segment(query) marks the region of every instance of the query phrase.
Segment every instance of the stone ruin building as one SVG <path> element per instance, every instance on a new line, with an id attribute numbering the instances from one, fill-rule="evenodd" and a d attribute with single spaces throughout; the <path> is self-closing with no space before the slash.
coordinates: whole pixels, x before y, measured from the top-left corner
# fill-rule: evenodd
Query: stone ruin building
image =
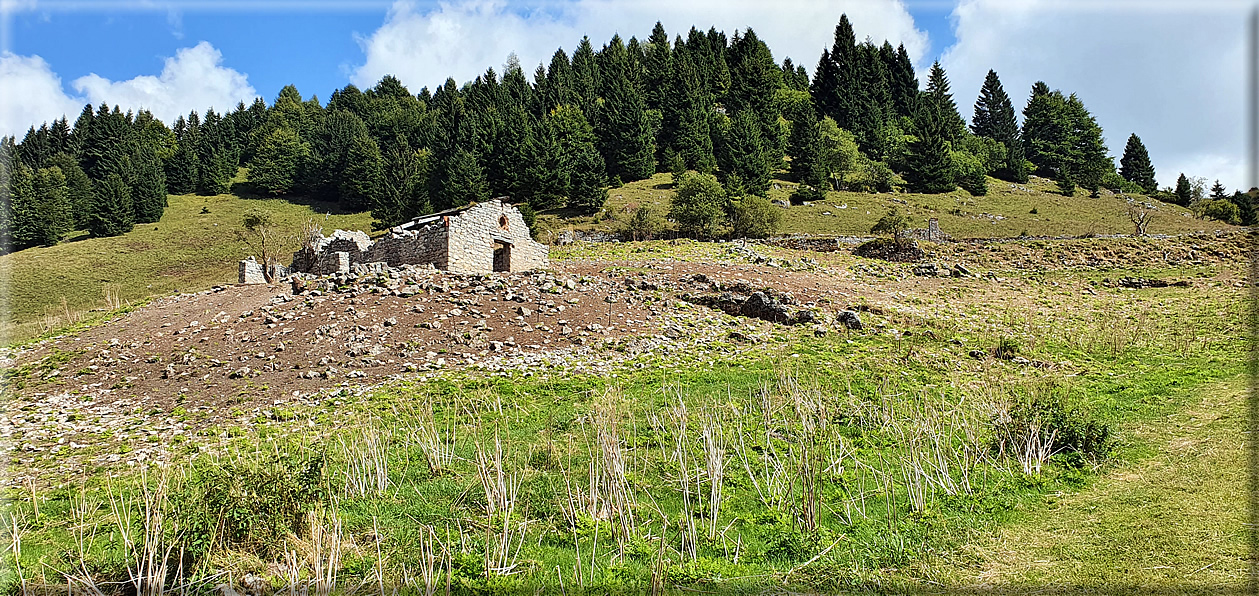
<path id="1" fill-rule="evenodd" d="M 533 240 L 519 210 L 501 198 L 420 217 L 390 229 L 384 237 L 372 242 L 365 232 L 337 230 L 329 237 L 319 237 L 295 253 L 289 271 L 323 275 L 350 272 L 354 266 L 380 263 L 392 267 L 404 265 L 430 265 L 438 269 L 457 273 L 519 272 L 548 267 L 548 247 Z M 261 283 L 261 275 L 246 275 L 247 268 L 251 274 L 253 269 L 242 260 L 240 283 Z"/>

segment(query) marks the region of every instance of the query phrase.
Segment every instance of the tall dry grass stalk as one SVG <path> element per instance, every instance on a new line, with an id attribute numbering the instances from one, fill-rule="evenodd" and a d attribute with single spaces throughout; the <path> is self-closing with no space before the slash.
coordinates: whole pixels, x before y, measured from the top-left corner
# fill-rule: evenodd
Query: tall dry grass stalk
<path id="1" fill-rule="evenodd" d="M 307 514 L 309 549 L 307 560 L 311 574 L 311 586 L 318 596 L 327 596 L 336 590 L 337 574 L 341 566 L 344 537 L 341 518 L 336 513 L 335 501 L 326 510 L 312 511 Z"/>
<path id="2" fill-rule="evenodd" d="M 392 433 L 373 425 L 350 440 L 343 436 L 338 438 L 346 463 L 344 493 L 348 496 L 364 497 L 385 495 L 390 487 L 388 457 L 388 447 Z"/>
<path id="3" fill-rule="evenodd" d="M 527 527 L 527 521 L 518 522 L 515 518 L 515 511 L 520 484 L 520 473 L 515 470 L 509 473 L 505 470 L 503 442 L 499 430 L 495 428 L 493 450 L 488 450 L 478 441 L 475 445 L 475 460 L 478 476 L 486 498 L 488 522 L 485 527 L 485 537 L 486 547 L 484 555 L 485 570 L 486 574 L 508 575 L 516 572 L 517 561 Z"/>
<path id="4" fill-rule="evenodd" d="M 174 581 L 177 585 L 182 579 L 179 573 L 171 574 L 170 564 L 180 532 L 177 526 L 170 525 L 164 510 L 167 500 L 170 481 L 170 471 L 160 468 L 151 483 L 149 468 L 142 468 L 137 489 L 138 495 L 127 496 L 111 487 L 109 496 L 111 511 L 119 535 L 123 543 L 129 582 L 137 596 L 158 596 L 164 593 L 168 576 L 175 575 Z"/>
<path id="5" fill-rule="evenodd" d="M 431 399 L 425 399 L 419 409 L 414 412 L 414 421 L 407 433 L 409 442 L 421 451 L 430 473 L 435 476 L 447 471 L 454 459 L 454 447 L 456 439 L 455 416 L 447 416 L 447 423 L 443 426 L 439 426 L 435 417 Z"/>
<path id="6" fill-rule="evenodd" d="M 723 499 L 723 485 L 726 461 L 726 438 L 722 419 L 714 410 L 708 410 L 702 414 L 700 428 L 707 469 L 708 486 L 707 510 L 708 520 L 707 536 L 709 540 L 715 540 L 719 524 L 719 514 Z"/>

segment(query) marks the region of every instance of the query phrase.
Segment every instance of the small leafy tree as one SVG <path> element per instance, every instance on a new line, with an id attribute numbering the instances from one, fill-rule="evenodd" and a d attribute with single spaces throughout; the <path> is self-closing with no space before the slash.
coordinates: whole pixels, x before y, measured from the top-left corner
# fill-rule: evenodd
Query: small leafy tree
<path id="1" fill-rule="evenodd" d="M 1214 219 L 1223 222 L 1236 225 L 1240 222 L 1240 211 L 1235 203 L 1227 200 L 1213 199 L 1204 199 L 1194 204 L 1194 210 L 1200 218 L 1209 219 Z"/>
<path id="2" fill-rule="evenodd" d="M 749 195 L 739 199 L 732 204 L 730 218 L 733 238 L 765 238 L 777 232 L 781 223 L 782 213 L 779 208 L 775 207 L 768 199 L 754 195 Z"/>
<path id="3" fill-rule="evenodd" d="M 907 219 L 901 214 L 897 208 L 892 208 L 882 217 L 875 223 L 870 232 L 874 234 L 889 234 L 894 242 L 900 247 L 904 244 L 903 232 L 907 229 L 908 223 Z"/>
<path id="4" fill-rule="evenodd" d="M 279 240 L 279 231 L 273 216 L 270 212 L 257 209 L 252 209 L 243 216 L 243 228 L 237 231 L 237 238 L 249 245 L 252 250 L 258 254 L 262 262 L 264 279 L 269 283 L 273 283 L 276 277 L 277 265 L 274 252 Z"/>
<path id="5" fill-rule="evenodd" d="M 669 215 L 678 225 L 681 233 L 700 238 L 710 238 L 716 235 L 717 228 L 725 212 L 726 195 L 717 179 L 710 174 L 691 174 L 683 177 L 671 202 Z"/>

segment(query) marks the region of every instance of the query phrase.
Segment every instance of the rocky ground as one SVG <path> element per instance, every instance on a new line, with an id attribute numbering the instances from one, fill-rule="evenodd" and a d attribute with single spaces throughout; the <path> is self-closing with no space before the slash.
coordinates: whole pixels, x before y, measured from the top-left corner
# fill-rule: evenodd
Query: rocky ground
<path id="1" fill-rule="evenodd" d="M 993 269 L 1018 270 L 1036 262 L 1056 265 L 1114 267 L 1130 247 L 1113 243 L 1087 247 L 1065 264 L 1065 252 L 1026 245 L 994 247 L 959 244 L 928 247 L 928 263 L 903 264 L 741 244 L 705 245 L 707 257 L 685 260 L 645 252 L 588 259 L 579 251 L 555 262 L 550 272 L 469 276 L 411 267 L 255 286 L 219 286 L 200 293 L 171 296 L 77 334 L 51 338 L 5 356 L 6 399 L 0 412 L 0 444 L 13 466 L 10 484 L 26 483 L 36 469 L 53 466 L 64 475 L 87 466 L 123 465 L 169 457 L 172 446 L 194 435 L 226 438 L 226 427 L 280 417 L 286 407 L 316 406 L 393 381 L 475 372 L 482 375 L 611 374 L 617 367 L 714 351 L 737 353 L 763 344 L 777 331 L 794 329 L 811 334 L 889 332 L 887 312 L 919 312 L 946 289 L 964 300 L 989 301 L 995 295 L 1018 296 L 1018 285 L 994 273 Z M 1160 254 L 1215 262 L 1240 258 L 1247 246 L 1243 235 L 1169 243 Z M 1150 287 L 1150 282 L 1104 284 L 1078 288 L 1081 295 Z M 1157 259 L 1159 250 L 1140 253 Z"/>

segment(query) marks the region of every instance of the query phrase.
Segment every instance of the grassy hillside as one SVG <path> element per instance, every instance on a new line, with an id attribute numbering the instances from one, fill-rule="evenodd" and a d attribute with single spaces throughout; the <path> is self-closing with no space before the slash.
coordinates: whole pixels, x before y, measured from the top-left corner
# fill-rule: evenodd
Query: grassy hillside
<path id="1" fill-rule="evenodd" d="M 296 248 L 295 233 L 308 218 L 316 218 L 326 231 L 338 228 L 370 230 L 370 214 L 335 214 L 335 205 L 246 198 L 229 195 L 210 196 L 170 196 L 170 205 L 160 223 L 137 226 L 132 232 L 116 238 L 88 238 L 82 233 L 55 247 L 30 249 L 0 257 L 2 303 L 8 303 L 9 313 L 0 330 L 4 343 L 20 341 L 76 321 L 92 309 L 112 308 L 153 295 L 199 290 L 221 283 L 235 283 L 237 261 L 251 254 L 247 245 L 236 238 L 243 214 L 254 207 L 269 210 L 290 237 L 278 252 L 284 256 Z M 1016 186 L 990 178 L 990 194 L 976 198 L 961 190 L 942 195 L 829 192 L 826 201 L 785 209 L 781 228 L 784 234 L 866 235 L 876 219 L 894 206 L 906 213 L 915 227 L 925 227 L 928 217 L 939 217 L 941 229 L 957 238 L 1132 233 L 1124 199 L 1104 192 L 1101 198 L 1089 198 L 1082 190 L 1070 198 L 1053 193 L 1051 181 L 1035 178 L 1027 185 Z M 673 193 L 670 173 L 611 189 L 605 215 L 581 217 L 562 210 L 540 214 L 543 241 L 551 240 L 562 229 L 617 230 L 634 205 L 650 205 L 664 214 Z M 1185 208 L 1155 202 L 1159 208 L 1147 231 L 1167 234 L 1232 228 L 1224 223 L 1197 219 Z M 769 198 L 787 201 L 795 183 L 779 180 Z"/>
<path id="2" fill-rule="evenodd" d="M 256 207 L 273 213 L 279 227 L 295 233 L 307 219 L 313 218 L 328 231 L 335 228 L 370 229 L 369 214 L 325 215 L 334 206 L 315 203 L 303 205 L 281 200 L 251 200 L 229 195 L 207 196 L 181 195 L 170 197 L 168 209 L 158 223 L 138 225 L 129 234 L 108 238 L 88 238 L 83 232 L 54 247 L 28 249 L 0 257 L 1 299 L 10 309 L 0 331 L 4 343 L 25 339 L 78 320 L 86 310 L 115 307 L 150 296 L 203 289 L 218 284 L 237 282 L 237 262 L 251 253 L 247 245 L 235 236 L 245 212 Z M 295 236 L 282 243 L 280 254 L 289 254 L 298 246 Z"/>
<path id="3" fill-rule="evenodd" d="M 1056 194 L 1053 181 L 1034 177 L 1027 185 L 1015 185 L 989 177 L 989 194 L 978 198 L 961 189 L 945 194 L 829 192 L 825 201 L 785 209 L 781 232 L 788 234 L 868 235 L 870 228 L 889 208 L 896 207 L 908 216 L 913 227 L 925 227 L 927 219 L 936 216 L 943 231 L 957 238 L 1015 237 L 1022 235 L 1043 236 L 1133 233 L 1133 224 L 1127 219 L 1127 201 L 1104 190 L 1099 198 L 1091 198 L 1080 189 L 1071 198 Z M 576 218 L 564 213 L 544 213 L 540 218 L 548 228 L 557 230 L 565 228 L 615 230 L 622 219 L 628 218 L 632 206 L 649 205 L 663 213 L 667 212 L 673 186 L 670 173 L 661 173 L 647 180 L 637 181 L 610 191 L 607 207 L 611 219 L 594 217 Z M 1188 209 L 1133 195 L 1158 207 L 1147 231 L 1152 234 L 1168 234 L 1232 228 L 1221 222 L 1197 219 Z M 796 185 L 779 179 L 768 197 L 787 201 Z"/>

